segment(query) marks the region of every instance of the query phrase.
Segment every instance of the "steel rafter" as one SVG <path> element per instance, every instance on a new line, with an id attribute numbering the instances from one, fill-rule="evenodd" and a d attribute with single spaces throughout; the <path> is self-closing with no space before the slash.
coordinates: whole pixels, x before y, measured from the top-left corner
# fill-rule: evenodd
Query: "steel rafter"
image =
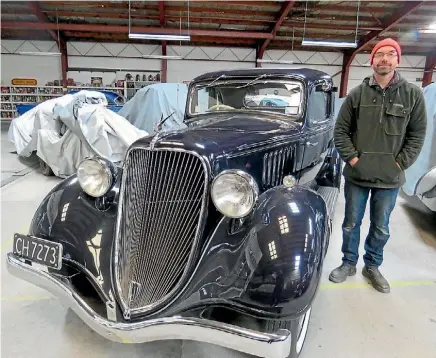
<path id="1" fill-rule="evenodd" d="M 67 86 L 68 57 L 67 50 L 67 45 L 65 37 L 60 33 L 56 34 L 52 29 L 46 29 L 50 35 L 55 41 L 58 47 L 61 54 L 61 62 L 62 76 L 63 86 Z M 50 23 L 48 17 L 42 12 L 38 3 L 34 1 L 28 1 L 27 5 L 38 19 L 42 23 Z"/>
<path id="2" fill-rule="evenodd" d="M 375 30 L 370 32 L 366 35 L 360 40 L 356 49 L 344 51 L 344 56 L 343 71 L 341 81 L 339 97 L 345 97 L 347 92 L 348 76 L 350 66 L 354 59 L 357 54 L 365 49 L 366 46 L 370 44 L 370 42 L 374 40 L 397 24 L 408 15 L 420 7 L 426 1 L 407 1 L 402 7 L 397 10 L 390 16 L 386 19 L 381 21 L 383 30 Z"/>
<path id="3" fill-rule="evenodd" d="M 293 7 L 294 7 L 295 1 L 286 1 L 283 5 L 280 12 L 280 15 L 275 24 L 271 32 L 272 37 L 265 40 L 261 46 L 258 53 L 260 59 L 262 58 L 265 50 L 271 40 L 275 38 L 278 31 L 280 27 Z"/>
<path id="4" fill-rule="evenodd" d="M 27 5 L 38 19 L 40 22 L 45 23 L 49 23 L 50 22 L 47 16 L 42 12 L 38 3 L 34 1 L 29 1 L 28 0 Z M 50 29 L 46 29 L 46 30 L 55 41 L 58 45 L 60 48 L 59 43 L 61 35 L 58 39 L 58 36 L 54 31 Z"/>
<path id="5" fill-rule="evenodd" d="M 159 18 L 161 27 L 165 27 L 166 23 L 165 22 L 165 7 L 164 2 L 163 0 L 159 0 Z M 166 59 L 162 59 L 161 63 L 162 75 L 161 81 L 163 82 L 167 82 L 167 61 Z M 165 56 L 167 55 L 167 42 L 163 40 L 161 44 L 162 48 L 162 55 Z"/>
<path id="6" fill-rule="evenodd" d="M 1 21 L 1 28 L 18 28 L 23 29 L 27 28 L 32 29 L 54 29 L 75 31 L 79 31 L 115 33 L 123 33 L 128 34 L 129 29 L 128 26 L 110 25 L 84 24 L 77 24 L 61 23 L 57 24 L 45 22 L 36 23 L 38 22 L 14 21 Z M 190 36 L 200 36 L 222 38 L 260 39 L 270 39 L 274 37 L 271 33 L 258 32 L 236 31 L 212 30 L 190 29 Z M 161 34 L 180 35 L 180 29 L 176 28 L 137 26 L 135 26 L 130 28 L 132 32 Z"/>

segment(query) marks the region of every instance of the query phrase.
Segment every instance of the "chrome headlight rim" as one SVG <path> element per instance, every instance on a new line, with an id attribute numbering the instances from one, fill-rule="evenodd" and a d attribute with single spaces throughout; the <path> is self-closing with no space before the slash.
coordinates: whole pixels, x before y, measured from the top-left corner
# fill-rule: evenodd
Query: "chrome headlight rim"
<path id="1" fill-rule="evenodd" d="M 102 197 L 108 193 L 113 186 L 115 182 L 115 169 L 113 164 L 109 161 L 101 157 L 97 156 L 93 156 L 91 157 L 87 157 L 83 160 L 81 162 L 78 167 L 77 174 L 82 164 L 88 161 L 93 161 L 97 163 L 102 169 L 106 175 L 108 179 L 108 185 L 104 193 L 97 195 L 88 191 L 82 184 L 80 180 L 79 175 L 76 176 L 82 189 L 86 194 L 94 198 L 98 198 Z"/>
<path id="2" fill-rule="evenodd" d="M 238 169 L 226 169 L 218 174 L 213 180 L 211 186 L 211 198 L 213 203 L 215 207 L 222 215 L 235 219 L 240 219 L 245 217 L 250 214 L 255 206 L 258 200 L 259 196 L 259 187 L 257 183 L 252 176 L 248 173 L 242 170 Z M 214 186 L 216 182 L 220 177 L 224 175 L 228 175 L 229 174 L 237 175 L 245 179 L 252 190 L 253 198 L 253 203 L 251 207 L 248 212 L 242 215 L 235 216 L 231 216 L 221 210 L 217 204 L 214 199 L 213 190 Z"/>

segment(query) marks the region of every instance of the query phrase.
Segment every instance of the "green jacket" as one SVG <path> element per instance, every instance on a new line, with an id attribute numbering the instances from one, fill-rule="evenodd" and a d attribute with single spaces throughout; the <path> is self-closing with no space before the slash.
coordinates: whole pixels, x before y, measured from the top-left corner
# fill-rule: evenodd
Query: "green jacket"
<path id="1" fill-rule="evenodd" d="M 424 142 L 427 123 L 425 103 L 422 90 L 404 79 L 397 72 L 388 87 L 382 89 L 372 77 L 368 77 L 348 94 L 340 110 L 335 124 L 334 137 L 336 147 L 342 159 L 346 162 L 343 173 L 344 177 L 351 182 L 362 186 L 384 188 L 392 188 L 401 187 L 405 181 L 404 171 L 415 161 L 420 152 Z M 359 157 L 358 161 L 352 168 L 348 162 L 355 157 Z"/>

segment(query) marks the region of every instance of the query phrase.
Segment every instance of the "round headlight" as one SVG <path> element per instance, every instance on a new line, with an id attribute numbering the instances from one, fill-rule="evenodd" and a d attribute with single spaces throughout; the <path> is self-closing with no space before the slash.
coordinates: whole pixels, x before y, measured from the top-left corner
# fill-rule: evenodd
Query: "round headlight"
<path id="1" fill-rule="evenodd" d="M 211 195 L 215 206 L 223 215 L 233 218 L 242 218 L 249 214 L 256 202 L 259 190 L 257 185 L 253 178 L 250 175 L 243 171 L 237 170 L 229 170 L 223 172 L 216 177 L 212 185 Z"/>
<path id="2" fill-rule="evenodd" d="M 79 166 L 77 171 L 77 175 L 80 185 L 85 192 L 89 195 L 95 197 L 99 197 L 105 194 L 109 190 L 112 185 L 113 179 L 111 168 L 109 163 L 102 159 L 98 158 L 89 158 L 81 162 Z"/>

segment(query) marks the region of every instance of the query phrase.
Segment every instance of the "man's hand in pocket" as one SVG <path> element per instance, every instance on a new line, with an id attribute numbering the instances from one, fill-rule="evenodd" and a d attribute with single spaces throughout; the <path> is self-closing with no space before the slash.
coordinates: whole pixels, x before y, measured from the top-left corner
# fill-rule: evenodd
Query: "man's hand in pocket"
<path id="1" fill-rule="evenodd" d="M 358 162 L 359 158 L 357 157 L 353 158 L 353 159 L 349 161 L 350 166 L 352 167 Z"/>

